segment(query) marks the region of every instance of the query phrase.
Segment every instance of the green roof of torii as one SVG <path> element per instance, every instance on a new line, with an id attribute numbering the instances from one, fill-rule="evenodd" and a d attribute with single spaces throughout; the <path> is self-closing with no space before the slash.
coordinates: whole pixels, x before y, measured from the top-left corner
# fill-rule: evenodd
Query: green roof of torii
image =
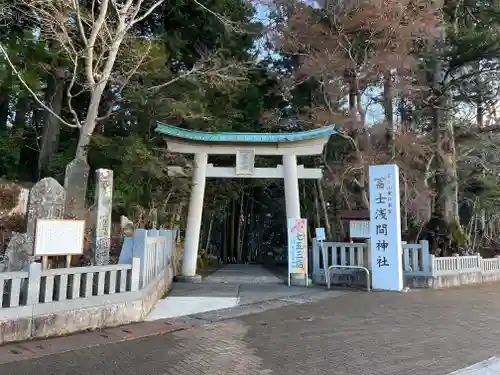
<path id="1" fill-rule="evenodd" d="M 165 124 L 161 122 L 157 122 L 157 127 L 155 131 L 163 135 L 197 141 L 214 142 L 237 142 L 260 143 L 279 143 L 299 141 L 327 137 L 336 133 L 336 128 L 332 125 L 306 131 L 283 133 L 256 133 L 234 132 L 209 132 L 194 130 L 188 130 L 176 126 Z"/>

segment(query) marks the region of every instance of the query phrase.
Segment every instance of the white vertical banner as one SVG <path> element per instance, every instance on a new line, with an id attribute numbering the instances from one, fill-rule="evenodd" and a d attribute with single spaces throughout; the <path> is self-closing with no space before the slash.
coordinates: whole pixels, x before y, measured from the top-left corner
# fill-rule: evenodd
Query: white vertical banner
<path id="1" fill-rule="evenodd" d="M 378 165 L 369 167 L 370 207 L 370 235 L 372 275 L 372 286 L 375 289 L 397 291 L 403 290 L 403 278 L 401 230 L 399 176 L 399 169 L 397 165 Z"/>
<path id="2" fill-rule="evenodd" d="M 307 219 L 298 218 L 294 219 L 289 218 L 288 221 L 288 284 L 291 285 L 291 274 L 305 274 L 305 284 L 307 287 L 308 277 L 308 258 L 307 235 Z"/>

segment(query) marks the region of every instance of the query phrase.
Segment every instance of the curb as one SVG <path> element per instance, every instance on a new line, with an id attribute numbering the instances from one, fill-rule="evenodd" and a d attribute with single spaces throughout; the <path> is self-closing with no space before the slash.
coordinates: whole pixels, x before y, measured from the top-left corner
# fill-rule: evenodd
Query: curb
<path id="1" fill-rule="evenodd" d="M 39 358 L 50 355 L 59 354 L 71 351 L 111 344 L 179 331 L 193 327 L 177 319 L 165 319 L 149 322 L 143 322 L 88 332 L 71 334 L 67 336 L 12 343 L 7 344 L 0 347 L 0 364 L 2 364 Z"/>

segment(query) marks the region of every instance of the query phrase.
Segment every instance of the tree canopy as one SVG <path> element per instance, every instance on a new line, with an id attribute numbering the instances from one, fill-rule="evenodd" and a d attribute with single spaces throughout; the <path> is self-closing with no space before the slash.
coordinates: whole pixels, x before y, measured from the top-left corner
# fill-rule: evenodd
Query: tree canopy
<path id="1" fill-rule="evenodd" d="M 107 168 L 114 169 L 114 214 L 133 216 L 135 211 L 157 209 L 161 225 L 184 227 L 190 186 L 189 178 L 169 175 L 168 165 L 189 165 L 189 157 L 168 153 L 160 136 L 153 131 L 158 120 L 192 130 L 267 132 L 305 130 L 335 123 L 340 133 L 331 138 L 322 156 L 299 160 L 307 166 L 325 166 L 322 181 L 300 181 L 301 209 L 311 227 L 325 227 L 329 238 L 342 240 L 347 236 L 345 213 L 369 209 L 367 167 L 376 163 L 398 163 L 401 171 L 401 193 L 404 236 L 411 241 L 426 237 L 432 240 L 434 251 L 474 251 L 498 246 L 500 195 L 498 185 L 500 162 L 497 110 L 499 97 L 500 7 L 495 1 L 430 2 L 417 0 L 348 2 L 327 1 L 315 6 L 299 1 L 275 1 L 258 4 L 245 0 L 104 0 L 98 3 L 90 0 L 0 0 L 0 49 L 0 174 L 4 179 L 35 182 L 49 175 L 62 181 L 66 164 L 75 157 L 87 160 L 92 169 Z M 266 246 L 283 246 L 286 221 L 282 180 L 213 180 L 207 184 L 201 245 L 203 249 L 237 261 L 258 257 Z M 227 166 L 234 165 L 234 157 L 214 156 L 210 163 Z M 282 164 L 281 159 L 257 158 L 257 166 Z M 267 17 L 265 25 L 256 19 L 257 9 Z"/>

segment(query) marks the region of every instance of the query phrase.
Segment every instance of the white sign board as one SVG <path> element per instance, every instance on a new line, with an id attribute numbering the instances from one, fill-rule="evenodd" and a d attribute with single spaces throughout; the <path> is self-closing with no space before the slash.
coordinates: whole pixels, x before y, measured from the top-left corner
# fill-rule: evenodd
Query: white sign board
<path id="1" fill-rule="evenodd" d="M 305 281 L 306 287 L 308 280 L 308 258 L 307 235 L 307 219 L 298 218 L 296 219 L 288 219 L 288 274 L 289 286 L 291 283 L 291 274 L 305 274 Z"/>
<path id="2" fill-rule="evenodd" d="M 253 175 L 254 171 L 255 154 L 254 150 L 237 150 L 236 157 L 236 175 Z"/>
<path id="3" fill-rule="evenodd" d="M 372 283 L 374 289 L 398 291 L 402 290 L 403 286 L 403 272 L 401 250 L 402 252 L 400 210 L 399 171 L 397 165 L 390 165 L 369 166 L 370 205 L 370 234 L 372 274 Z"/>
<path id="4" fill-rule="evenodd" d="M 317 228 L 315 229 L 316 239 L 318 241 L 324 241 L 326 239 L 325 228 Z"/>
<path id="5" fill-rule="evenodd" d="M 349 237 L 354 238 L 370 238 L 370 221 L 366 220 L 351 220 L 349 223 Z"/>
<path id="6" fill-rule="evenodd" d="M 51 256 L 78 255 L 83 253 L 84 238 L 85 230 L 85 220 L 37 220 L 36 225 L 34 251 L 34 255 L 39 256 Z"/>

